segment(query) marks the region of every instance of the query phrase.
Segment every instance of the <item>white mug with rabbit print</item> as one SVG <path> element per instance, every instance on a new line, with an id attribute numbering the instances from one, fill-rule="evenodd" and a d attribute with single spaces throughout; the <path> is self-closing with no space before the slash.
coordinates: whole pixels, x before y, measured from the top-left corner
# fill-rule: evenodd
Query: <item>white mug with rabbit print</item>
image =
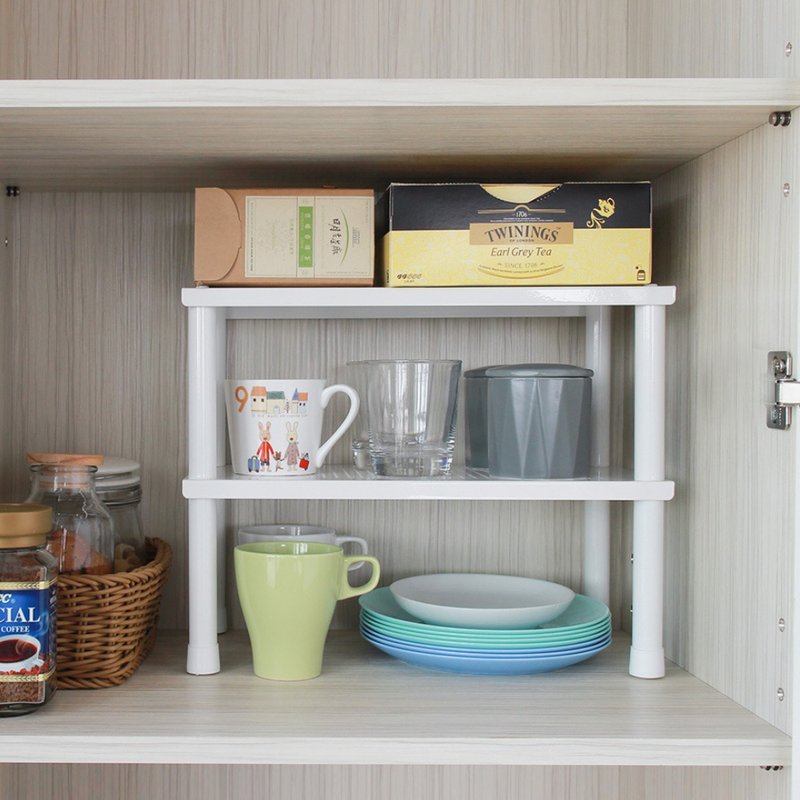
<path id="1" fill-rule="evenodd" d="M 225 395 L 233 472 L 254 477 L 285 477 L 314 474 L 323 463 L 329 451 L 352 423 L 358 413 L 359 397 L 351 386 L 339 384 L 326 387 L 324 379 L 237 379 L 225 381 Z M 340 391 L 350 398 L 350 406 L 344 420 L 325 442 L 321 443 L 323 413 L 333 395 Z"/>

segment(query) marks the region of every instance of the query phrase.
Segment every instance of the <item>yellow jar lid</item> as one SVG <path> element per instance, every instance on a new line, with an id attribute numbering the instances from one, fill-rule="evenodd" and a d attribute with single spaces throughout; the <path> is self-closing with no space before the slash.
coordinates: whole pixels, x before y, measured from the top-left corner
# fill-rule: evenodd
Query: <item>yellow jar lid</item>
<path id="1" fill-rule="evenodd" d="M 49 506 L 26 503 L 0 503 L 0 548 L 33 546 L 44 544 L 47 535 L 52 527 L 52 510 Z"/>

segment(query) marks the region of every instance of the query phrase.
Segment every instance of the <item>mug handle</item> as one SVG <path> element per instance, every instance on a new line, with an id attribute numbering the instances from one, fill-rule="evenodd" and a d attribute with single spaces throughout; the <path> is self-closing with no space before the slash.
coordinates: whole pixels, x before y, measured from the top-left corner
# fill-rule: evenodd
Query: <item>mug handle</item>
<path id="1" fill-rule="evenodd" d="M 359 398 L 357 392 L 352 387 L 342 384 L 335 384 L 322 390 L 320 402 L 322 410 L 326 408 L 333 394 L 340 392 L 346 394 L 350 399 L 350 408 L 345 418 L 333 434 L 318 448 L 316 458 L 316 468 L 321 467 L 328 453 L 333 446 L 341 437 L 354 421 L 359 409 Z"/>
<path id="2" fill-rule="evenodd" d="M 360 553 L 366 554 L 368 551 L 368 544 L 363 538 L 351 536 L 335 536 L 335 544 L 342 547 L 345 542 L 354 542 L 358 544 L 360 548 Z M 349 566 L 349 571 L 353 572 L 363 566 L 363 560 Z"/>
<path id="3" fill-rule="evenodd" d="M 376 558 L 368 555 L 357 555 L 355 556 L 349 556 L 344 558 L 344 569 L 342 575 L 342 583 L 337 599 L 340 600 L 364 594 L 370 591 L 376 587 L 380 576 L 380 564 Z M 354 587 L 350 586 L 346 577 L 348 573 L 349 566 L 357 562 L 369 562 L 372 566 L 372 574 L 367 582 L 361 585 Z"/>

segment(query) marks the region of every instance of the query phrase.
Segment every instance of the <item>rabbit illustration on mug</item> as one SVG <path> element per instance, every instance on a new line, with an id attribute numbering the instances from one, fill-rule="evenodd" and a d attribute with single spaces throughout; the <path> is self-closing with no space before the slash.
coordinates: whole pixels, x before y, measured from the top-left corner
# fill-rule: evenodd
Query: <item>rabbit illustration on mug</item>
<path id="1" fill-rule="evenodd" d="M 270 441 L 271 435 L 271 423 L 258 421 L 258 425 L 261 442 L 254 457 L 250 458 L 248 462 L 248 468 L 250 472 L 269 471 L 271 455 L 274 455 L 275 451 Z"/>
<path id="2" fill-rule="evenodd" d="M 299 459 L 298 430 L 298 420 L 293 423 L 286 422 L 287 430 L 287 445 L 284 457 L 289 471 L 296 472 Z"/>

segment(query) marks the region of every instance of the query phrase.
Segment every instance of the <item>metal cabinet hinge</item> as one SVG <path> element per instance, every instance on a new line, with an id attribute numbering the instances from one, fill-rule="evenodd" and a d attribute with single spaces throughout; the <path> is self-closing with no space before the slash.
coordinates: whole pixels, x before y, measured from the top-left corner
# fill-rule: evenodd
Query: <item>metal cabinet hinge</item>
<path id="1" fill-rule="evenodd" d="M 791 124 L 792 114 L 788 109 L 783 111 L 776 111 L 771 113 L 768 118 L 769 124 L 775 127 L 786 127 Z"/>
<path id="2" fill-rule="evenodd" d="M 792 378 L 792 358 L 791 353 L 784 351 L 769 351 L 768 356 L 768 368 L 774 380 L 774 393 L 767 412 L 767 427 L 776 429 L 788 430 L 792 421 L 792 408 L 800 404 L 800 382 Z"/>

